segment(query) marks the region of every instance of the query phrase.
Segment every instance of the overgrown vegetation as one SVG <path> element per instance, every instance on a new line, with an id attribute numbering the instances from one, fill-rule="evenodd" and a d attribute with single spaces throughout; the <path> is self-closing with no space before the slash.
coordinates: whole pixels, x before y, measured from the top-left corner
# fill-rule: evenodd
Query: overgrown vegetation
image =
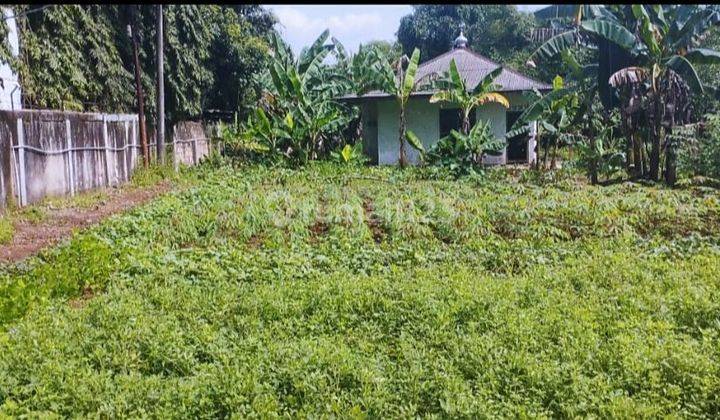
<path id="1" fill-rule="evenodd" d="M 201 183 L 186 191 L 173 193 L 76 236 L 72 241 L 17 266 L 4 267 L 1 283 L 3 330 L 0 339 L 0 412 L 10 416 L 146 416 L 169 417 L 364 415 L 372 417 L 458 416 L 637 417 L 716 417 L 720 411 L 720 342 L 720 198 L 702 188 L 668 190 L 631 184 L 596 187 L 564 180 L 540 186 L 512 178 L 503 168 L 490 171 L 489 182 L 425 180 L 425 171 L 312 164 L 300 170 L 226 166 L 194 172 Z"/>
<path id="2" fill-rule="evenodd" d="M 621 127 L 626 139 L 626 169 L 632 177 L 657 181 L 662 178 L 668 185 L 674 185 L 677 180 L 677 161 L 678 137 L 674 131 L 686 124 L 697 121 L 698 116 L 691 116 L 691 97 L 709 91 L 716 92 L 716 86 L 708 86 L 699 78 L 696 66 L 720 63 L 720 52 L 700 46 L 720 22 L 720 10 L 714 5 L 622 5 L 578 7 L 575 25 L 548 40 L 531 57 L 530 64 L 537 60 L 547 60 L 560 57 L 570 69 L 580 69 L 573 57 L 573 52 L 579 49 L 599 49 L 597 66 L 583 66 L 583 72 L 596 75 L 597 83 L 587 90 L 584 83 L 577 83 L 575 88 L 551 93 L 556 96 L 581 94 L 585 98 L 580 116 L 590 109 L 596 88 L 607 111 L 618 105 L 621 115 Z M 527 122 L 533 118 L 521 118 L 518 124 Z M 598 161 L 593 164 L 593 168 L 604 165 Z M 593 169 L 592 180 L 597 181 L 597 175 Z M 589 9 L 582 20 L 584 9 Z"/>
<path id="3" fill-rule="evenodd" d="M 9 61 L 17 69 L 23 89 L 24 106 L 85 111 L 127 112 L 136 110 L 132 44 L 128 31 L 133 9 L 137 11 L 137 29 L 140 36 L 139 57 L 148 116 L 154 119 L 156 67 L 156 35 L 157 7 L 152 5 L 45 5 L 12 5 L 14 13 L 18 14 L 21 44 L 19 60 L 13 60 L 0 54 L 3 61 Z M 168 5 L 164 7 L 165 39 L 166 114 L 169 121 L 200 117 L 211 110 L 245 113 L 247 105 L 256 103 L 258 87 L 252 76 L 264 67 L 268 49 L 267 38 L 275 21 L 273 16 L 258 5 Z"/>

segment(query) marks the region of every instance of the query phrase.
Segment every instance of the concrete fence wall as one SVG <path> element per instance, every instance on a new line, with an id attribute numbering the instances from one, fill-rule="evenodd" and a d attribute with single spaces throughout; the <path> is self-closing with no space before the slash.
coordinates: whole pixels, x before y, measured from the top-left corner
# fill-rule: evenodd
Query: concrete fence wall
<path id="1" fill-rule="evenodd" d="M 110 114 L 51 111 L 22 110 L 18 111 L 0 111 L 0 200 L 3 208 L 11 202 L 21 206 L 36 202 L 48 196 L 74 195 L 78 192 L 103 187 L 119 185 L 129 180 L 133 170 L 142 163 L 137 114 Z M 171 149 L 168 157 L 178 164 L 195 164 L 210 151 L 208 141 L 203 133 L 201 122 L 181 122 L 174 127 L 172 140 L 179 145 Z"/>

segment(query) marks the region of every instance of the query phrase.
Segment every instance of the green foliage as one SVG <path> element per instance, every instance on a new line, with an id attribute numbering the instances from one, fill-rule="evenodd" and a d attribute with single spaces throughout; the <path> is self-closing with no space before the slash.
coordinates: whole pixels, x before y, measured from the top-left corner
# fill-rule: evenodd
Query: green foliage
<path id="1" fill-rule="evenodd" d="M 415 46 L 420 49 L 422 57 L 426 60 L 433 58 L 448 51 L 454 39 L 458 36 L 460 23 L 466 24 L 465 34 L 471 48 L 493 58 L 506 57 L 520 49 L 527 48 L 530 44 L 528 36 L 533 24 L 532 16 L 518 12 L 514 5 L 484 5 L 414 5 L 412 14 L 405 16 L 401 20 L 397 35 L 405 53 L 409 54 Z"/>
<path id="2" fill-rule="evenodd" d="M 677 133 L 682 136 L 678 159 L 678 169 L 681 174 L 688 176 L 702 176 L 720 179 L 720 114 L 707 115 L 704 124 L 704 128 L 699 134 L 693 126 L 689 133 Z"/>
<path id="3" fill-rule="evenodd" d="M 148 118 L 152 121 L 155 117 L 156 43 L 157 6 L 95 5 L 54 5 L 18 19 L 22 49 L 17 66 L 22 83 L 25 103 L 34 107 L 73 109 L 83 111 L 128 112 L 135 110 L 134 66 L 131 41 L 127 29 L 127 24 L 134 23 L 140 37 L 140 59 Z M 200 117 L 209 109 L 244 112 L 247 105 L 256 101 L 258 86 L 252 75 L 264 68 L 267 51 L 266 35 L 272 31 L 273 17 L 258 6 L 168 5 L 164 9 L 165 45 L 166 115 L 170 122 Z M 138 8 L 138 22 L 131 22 L 131 8 Z M 14 6 L 15 13 L 20 13 L 33 6 Z"/>
<path id="4" fill-rule="evenodd" d="M 12 241 L 14 234 L 14 226 L 12 221 L 6 216 L 8 215 L 3 215 L 0 219 L 0 244 L 6 244 Z"/>
<path id="5" fill-rule="evenodd" d="M 31 105 L 46 108 L 103 111 L 125 111 L 133 102 L 133 72 L 124 66 L 116 40 L 122 37 L 124 28 L 113 20 L 107 6 L 55 5 L 18 19 L 21 43 L 18 73 L 22 84 L 24 98 Z M 15 12 L 20 13 L 36 6 L 15 6 Z"/>
<path id="6" fill-rule="evenodd" d="M 296 60 L 289 48 L 279 36 L 273 35 L 271 40 L 273 55 L 269 68 L 262 78 L 263 86 L 263 102 L 248 119 L 244 129 L 245 142 L 258 141 L 273 154 L 282 155 L 294 162 L 303 163 L 326 156 L 338 145 L 343 143 L 341 133 L 354 118 L 356 110 L 350 110 L 335 101 L 336 97 L 344 93 L 347 88 L 343 75 L 338 75 L 335 69 L 323 63 L 326 57 L 336 48 L 335 44 L 325 44 L 329 37 L 329 31 L 325 30 L 309 47 L 303 49 Z"/>
<path id="7" fill-rule="evenodd" d="M 455 181 L 421 181 L 421 169 L 364 168 L 312 163 L 301 170 L 248 166 L 197 171 L 202 184 L 113 218 L 40 257 L 6 269 L 1 282 L 4 328 L 0 341 L 0 413 L 12 417 L 346 417 L 589 417 L 716 417 L 720 387 L 720 283 L 720 205 L 717 194 L 698 189 L 650 188 L 628 183 L 601 188 L 565 180 L 545 187 L 513 180 L 480 184 L 466 178 Z M 88 285 L 93 292 L 67 304 Z M 30 307 L 21 320 L 13 309 Z"/>
<path id="8" fill-rule="evenodd" d="M 452 129 L 450 134 L 436 142 L 423 156 L 423 161 L 429 165 L 447 169 L 454 177 L 482 173 L 482 159 L 487 154 L 499 154 L 506 145 L 505 140 L 496 138 L 493 133 L 489 123 L 479 120 L 470 130 L 467 135 Z"/>
<path id="9" fill-rule="evenodd" d="M 566 57 L 571 46 L 594 47 L 603 43 L 615 46 L 630 60 L 620 69 L 613 68 L 608 80 L 603 72 L 598 72 L 598 88 L 609 86 L 618 91 L 626 136 L 633 150 L 633 169 L 635 176 L 643 176 L 654 181 L 660 179 L 660 166 L 664 166 L 664 181 L 672 186 L 676 181 L 676 143 L 667 137 L 675 126 L 690 123 L 691 95 L 703 95 L 705 88 L 695 66 L 720 63 L 720 53 L 706 48 L 697 48 L 701 41 L 709 35 L 713 26 L 720 22 L 720 8 L 714 5 L 635 5 L 594 6 L 591 16 L 566 32 L 551 39 L 533 54 L 532 59 L 548 59 L 563 53 Z M 606 54 L 597 58 L 601 66 L 616 58 Z M 649 155 L 646 159 L 641 152 L 645 143 L 649 143 Z"/>
<path id="10" fill-rule="evenodd" d="M 493 82 L 499 75 L 503 71 L 502 66 L 487 74 L 479 83 L 470 90 L 461 76 L 458 70 L 454 59 L 450 62 L 448 74 L 434 83 L 441 89 L 430 97 L 430 103 L 444 102 L 456 105 L 460 108 L 462 117 L 462 133 L 468 134 L 470 127 L 470 116 L 476 107 L 489 103 L 497 103 L 508 109 L 509 103 L 506 97 L 494 91 L 502 88 Z"/>
<path id="11" fill-rule="evenodd" d="M 345 144 L 341 150 L 333 152 L 331 152 L 331 156 L 332 160 L 338 163 L 349 165 L 361 165 L 367 162 L 368 158 L 364 155 L 363 150 L 362 143 L 358 142 L 353 146 L 349 144 Z"/>
<path id="12" fill-rule="evenodd" d="M 147 167 L 138 167 L 133 173 L 130 182 L 130 186 L 135 187 L 146 187 L 154 185 L 164 181 L 177 181 L 181 179 L 181 173 L 176 172 L 171 162 L 169 162 L 164 165 L 154 164 Z"/>
<path id="13" fill-rule="evenodd" d="M 602 177 L 608 180 L 624 170 L 627 157 L 624 150 L 625 142 L 621 135 L 620 120 L 619 112 L 615 111 L 605 118 L 601 109 L 594 108 L 590 123 L 591 129 L 589 136 L 577 136 L 577 141 L 572 145 L 577 147 L 578 155 L 577 164 L 588 173 L 588 178 L 595 176 Z"/>

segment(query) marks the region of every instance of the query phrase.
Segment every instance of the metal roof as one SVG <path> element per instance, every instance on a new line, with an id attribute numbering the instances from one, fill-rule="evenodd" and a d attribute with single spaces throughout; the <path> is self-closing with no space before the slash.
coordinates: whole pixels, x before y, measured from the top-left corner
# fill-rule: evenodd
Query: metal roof
<path id="1" fill-rule="evenodd" d="M 454 59 L 459 73 L 464 80 L 468 89 L 473 89 L 489 73 L 501 66 L 495 62 L 466 48 L 455 48 L 422 64 L 418 68 L 416 76 L 417 81 L 434 76 L 441 76 L 449 70 L 450 62 Z M 500 92 L 527 91 L 535 88 L 539 90 L 551 90 L 552 86 L 535 80 L 504 66 L 503 70 L 495 80 Z M 343 96 L 339 99 L 384 98 L 392 95 L 379 91 L 372 91 L 360 96 L 352 94 Z M 417 96 L 432 94 L 434 92 L 425 90 L 411 94 Z"/>

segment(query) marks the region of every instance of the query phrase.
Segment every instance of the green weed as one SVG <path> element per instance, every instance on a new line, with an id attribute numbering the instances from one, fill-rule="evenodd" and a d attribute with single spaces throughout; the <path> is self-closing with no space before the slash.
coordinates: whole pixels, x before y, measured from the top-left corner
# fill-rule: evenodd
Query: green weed
<path id="1" fill-rule="evenodd" d="M 583 183 L 516 181 L 499 175 L 491 181 L 427 179 L 420 171 L 316 163 L 304 169 L 220 165 L 197 168 L 197 184 L 116 217 L 23 264 L 5 267 L 0 279 L 3 332 L 0 341 L 0 412 L 8 416 L 191 417 L 326 417 L 717 417 L 720 409 L 720 198 L 715 192 L 690 188 L 674 190 L 625 184 L 597 188 Z"/>

